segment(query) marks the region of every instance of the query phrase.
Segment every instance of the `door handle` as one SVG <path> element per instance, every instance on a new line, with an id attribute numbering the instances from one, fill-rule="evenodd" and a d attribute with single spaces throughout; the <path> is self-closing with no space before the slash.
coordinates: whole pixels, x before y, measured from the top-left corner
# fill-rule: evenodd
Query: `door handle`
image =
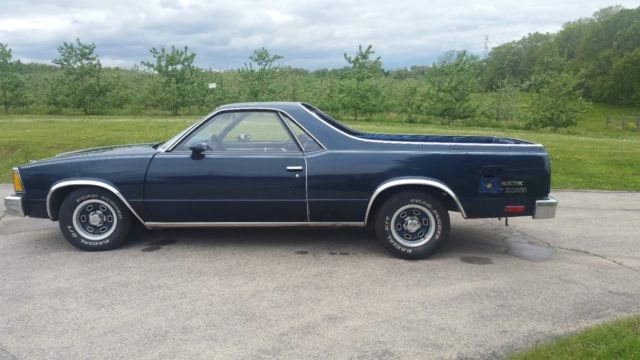
<path id="1" fill-rule="evenodd" d="M 291 172 L 301 172 L 303 170 L 303 166 L 287 166 L 286 169 L 286 171 Z"/>

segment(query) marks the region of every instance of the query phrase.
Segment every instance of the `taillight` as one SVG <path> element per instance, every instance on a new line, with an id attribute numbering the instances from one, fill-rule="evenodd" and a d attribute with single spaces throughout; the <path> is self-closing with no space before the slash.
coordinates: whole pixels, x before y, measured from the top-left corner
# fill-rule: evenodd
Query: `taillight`
<path id="1" fill-rule="evenodd" d="M 525 206 L 523 205 L 519 205 L 515 206 L 505 206 L 504 211 L 506 213 L 524 213 L 525 209 Z"/>

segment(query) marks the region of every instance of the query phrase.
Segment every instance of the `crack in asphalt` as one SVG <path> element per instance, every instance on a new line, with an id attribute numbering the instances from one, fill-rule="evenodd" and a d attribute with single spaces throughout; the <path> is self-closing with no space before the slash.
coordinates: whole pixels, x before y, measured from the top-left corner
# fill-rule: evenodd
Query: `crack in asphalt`
<path id="1" fill-rule="evenodd" d="M 596 257 L 607 261 L 632 271 L 640 273 L 640 270 L 625 264 L 620 261 L 612 259 L 604 255 L 599 254 L 591 252 L 586 250 L 571 248 L 560 246 L 554 246 L 549 242 L 532 235 L 516 230 L 512 228 L 507 228 L 507 233 L 508 231 L 511 235 L 522 236 L 526 241 L 526 238 L 531 238 L 544 244 L 548 247 L 557 250 L 561 250 Z M 534 245 L 539 245 L 537 244 L 531 244 Z"/>
<path id="2" fill-rule="evenodd" d="M 553 248 L 557 249 L 577 253 L 588 255 L 596 257 L 603 259 L 612 263 L 636 272 L 640 273 L 640 270 L 633 267 L 627 265 L 620 261 L 612 259 L 600 254 L 590 252 L 586 250 L 571 248 L 562 247 L 558 246 Z"/>

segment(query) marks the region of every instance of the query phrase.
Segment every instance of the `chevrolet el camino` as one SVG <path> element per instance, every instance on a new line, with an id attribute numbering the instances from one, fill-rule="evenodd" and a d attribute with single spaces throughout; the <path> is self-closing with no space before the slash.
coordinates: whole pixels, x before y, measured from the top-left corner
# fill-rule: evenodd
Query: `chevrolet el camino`
<path id="1" fill-rule="evenodd" d="M 373 134 L 352 130 L 311 105 L 300 102 L 231 104 L 223 106 L 166 142 L 92 149 L 66 153 L 20 166 L 13 170 L 14 194 L 4 200 L 9 214 L 57 220 L 65 238 L 77 248 L 90 251 L 114 249 L 124 242 L 134 221 L 149 229 L 206 227 L 371 226 L 382 244 L 392 255 L 407 259 L 428 258 L 447 240 L 450 227 L 449 212 L 458 212 L 465 218 L 483 218 L 529 216 L 538 219 L 555 217 L 557 201 L 550 197 L 550 161 L 544 146 L 517 139 L 477 136 L 442 136 Z"/>

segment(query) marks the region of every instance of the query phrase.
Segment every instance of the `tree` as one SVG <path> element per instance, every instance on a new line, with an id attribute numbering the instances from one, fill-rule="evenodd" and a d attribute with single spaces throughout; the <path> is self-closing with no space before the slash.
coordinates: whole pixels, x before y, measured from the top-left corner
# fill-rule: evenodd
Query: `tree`
<path id="1" fill-rule="evenodd" d="M 475 91 L 478 86 L 477 72 L 478 68 L 478 57 L 469 54 L 465 51 L 449 51 L 440 58 L 433 66 L 427 74 L 427 82 L 430 87 L 427 102 L 427 112 L 433 115 L 446 118 L 450 124 L 456 119 L 461 119 L 470 117 L 475 114 L 476 109 L 471 102 L 471 94 Z"/>
<path id="2" fill-rule="evenodd" d="M 199 69 L 193 66 L 196 54 L 189 51 L 187 45 L 181 50 L 171 45 L 171 50 L 167 51 L 163 46 L 159 50 L 153 47 L 150 51 L 155 60 L 154 62 L 145 61 L 141 63 L 144 67 L 157 75 L 150 85 L 149 92 L 150 98 L 148 99 L 149 103 L 169 111 L 174 115 L 178 115 L 181 108 L 188 107 L 197 103 L 202 94 L 206 90 L 203 82 L 199 79 L 198 75 Z"/>
<path id="3" fill-rule="evenodd" d="M 104 99 L 109 90 L 109 85 L 102 83 L 102 67 L 97 55 L 94 54 L 96 47 L 94 43 L 86 44 L 77 39 L 75 44 L 65 42 L 58 47 L 59 57 L 53 60 L 53 63 L 59 66 L 62 72 L 54 82 L 50 83 L 59 86 L 50 92 L 51 102 L 59 106 L 68 106 L 74 108 L 81 109 L 85 114 L 94 113 L 109 106 L 105 103 Z"/>
<path id="4" fill-rule="evenodd" d="M 579 118 L 582 114 L 588 110 L 589 104 L 583 99 L 581 91 L 575 89 L 578 82 L 577 77 L 567 72 L 550 72 L 545 74 L 539 75 L 534 88 L 535 95 L 531 107 L 531 113 L 527 123 L 528 128 L 539 128 L 550 127 L 555 131 L 560 128 L 576 126 Z"/>
<path id="5" fill-rule="evenodd" d="M 18 71 L 19 61 L 12 61 L 12 51 L 7 44 L 0 43 L 0 100 L 4 109 L 5 113 L 9 112 L 10 107 L 17 107 L 29 105 L 30 100 L 27 94 L 25 81 Z"/>
<path id="6" fill-rule="evenodd" d="M 373 58 L 375 52 L 370 44 L 364 51 L 362 45 L 358 45 L 358 50 L 354 56 L 350 56 L 345 53 L 344 58 L 350 66 L 345 74 L 341 84 L 341 94 L 345 108 L 353 112 L 355 121 L 358 119 L 358 114 L 366 111 L 370 114 L 381 110 L 382 98 L 382 91 L 379 79 L 383 74 L 380 56 Z"/>
<path id="7" fill-rule="evenodd" d="M 262 47 L 253 52 L 249 57 L 249 62 L 244 64 L 242 68 L 239 70 L 246 99 L 250 101 L 258 101 L 272 99 L 274 98 L 274 81 L 281 67 L 276 63 L 284 57 L 277 54 L 270 54 L 266 48 Z"/>
<path id="8" fill-rule="evenodd" d="M 615 102 L 627 106 L 635 105 L 640 108 L 640 47 L 613 62 L 611 71 L 608 75 L 608 80 L 606 86 L 607 90 L 603 97 L 610 102 Z"/>
<path id="9" fill-rule="evenodd" d="M 416 117 L 424 112 L 424 101 L 428 96 L 428 90 L 427 86 L 423 84 L 424 80 L 413 79 L 409 78 L 400 82 L 394 86 L 394 91 L 393 96 L 394 102 L 394 106 L 398 111 L 406 116 L 408 122 L 416 122 Z"/>
<path id="10" fill-rule="evenodd" d="M 498 80 L 497 84 L 494 89 L 493 95 L 493 99 L 491 104 L 494 110 L 496 121 L 507 120 L 512 120 L 515 114 L 515 105 L 516 97 L 519 91 L 519 86 L 509 78 L 507 78 Z"/>
<path id="11" fill-rule="evenodd" d="M 640 46 L 640 7 L 633 9 L 625 9 L 620 6 L 612 6 L 596 11 L 593 16 L 564 24 L 559 33 L 549 34 L 532 33 L 518 40 L 495 47 L 483 62 L 483 85 L 486 90 L 494 88 L 499 80 L 508 77 L 518 82 L 524 82 L 545 71 L 547 59 L 561 57 L 565 59 L 563 71 L 568 71 L 578 77 L 578 87 L 583 90 L 584 97 L 597 101 L 628 106 L 635 102 L 636 80 L 631 77 L 621 76 L 621 68 L 633 70 L 635 58 L 634 53 Z"/>

